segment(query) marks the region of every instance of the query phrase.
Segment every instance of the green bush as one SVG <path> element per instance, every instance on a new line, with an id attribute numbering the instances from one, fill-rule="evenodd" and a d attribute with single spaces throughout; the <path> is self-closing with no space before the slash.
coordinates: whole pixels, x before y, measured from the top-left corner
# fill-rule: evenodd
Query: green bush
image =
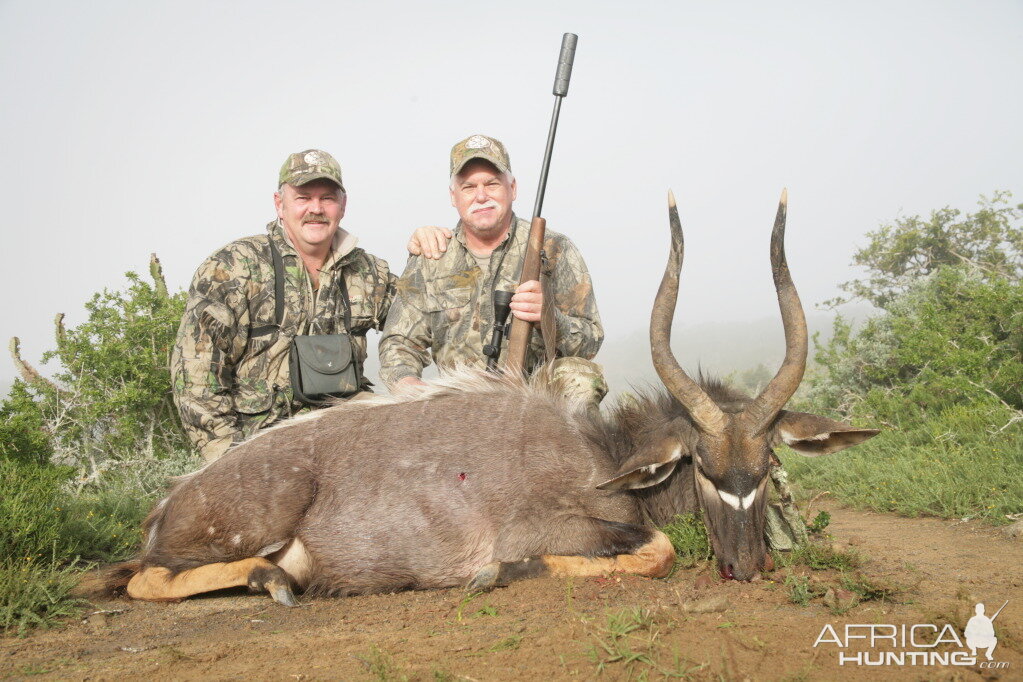
<path id="1" fill-rule="evenodd" d="M 959 221 L 959 213 L 948 208 L 931 215 L 930 221 L 907 217 L 871 236 L 871 244 L 858 254 L 858 263 L 869 266 L 870 277 L 847 285 L 847 289 L 883 307 L 881 313 L 857 329 L 838 317 L 832 339 L 819 348 L 796 409 L 823 412 L 883 431 L 879 436 L 839 455 L 810 459 L 780 452 L 795 479 L 804 487 L 829 490 L 845 500 L 864 507 L 910 515 L 934 515 L 947 518 L 982 517 L 998 523 L 1023 510 L 1023 280 L 1023 230 L 1013 225 L 1021 209 L 1006 206 L 1008 194 L 1000 193 L 980 211 Z"/>
<path id="2" fill-rule="evenodd" d="M 77 580 L 78 572 L 74 567 L 59 567 L 56 563 L 45 561 L 31 561 L 19 562 L 0 559 L 0 632 L 7 631 L 22 633 L 30 627 L 48 627 L 61 618 L 75 615 L 79 610 L 81 600 L 73 598 L 70 594 Z"/>
<path id="3" fill-rule="evenodd" d="M 891 301 L 886 312 L 855 331 L 839 319 L 834 338 L 816 356 L 822 367 L 812 382 L 803 408 L 834 411 L 860 425 L 871 425 L 883 430 L 878 437 L 839 455 L 809 460 L 785 455 L 786 464 L 802 486 L 829 490 L 852 503 L 884 511 L 952 517 L 983 517 L 1003 523 L 1006 515 L 1023 509 L 1023 283 L 982 276 L 967 268 L 943 268 L 924 278 Z"/>
<path id="4" fill-rule="evenodd" d="M 28 463 L 33 462 L 41 464 L 49 462 L 52 450 L 49 439 L 44 431 L 45 421 L 41 406 L 34 398 L 28 386 L 18 379 L 13 385 L 9 394 L 0 405 L 0 458 Z"/>
<path id="5" fill-rule="evenodd" d="M 86 499 L 68 496 L 66 486 L 74 474 L 74 469 L 0 459 L 0 630 L 13 629 L 21 631 L 32 625 L 46 625 L 56 618 L 74 613 L 78 601 L 69 596 L 83 557 L 89 556 L 100 559 L 120 558 L 131 552 L 132 541 L 118 545 L 108 529 L 123 519 L 103 519 Z M 130 536 L 132 531 L 125 529 L 122 533 Z"/>
<path id="6" fill-rule="evenodd" d="M 95 562 L 111 562 L 129 558 L 139 547 L 141 522 L 163 487 L 156 480 L 195 469 L 197 461 L 193 454 L 181 454 L 144 476 L 127 475 L 122 471 L 73 495 L 76 472 L 72 467 L 19 462 L 0 458 L 0 629 L 24 629 L 73 612 L 77 602 L 68 595 L 80 570 Z"/>
<path id="7" fill-rule="evenodd" d="M 73 483 L 73 470 L 68 467 L 26 465 L 0 459 L 0 557 L 12 558 L 18 561 L 33 561 L 47 559 L 66 564 L 80 560 L 99 561 L 113 561 L 126 558 L 138 547 L 138 527 L 154 498 L 143 494 L 133 486 L 118 485 L 115 481 L 105 482 L 103 486 L 78 495 L 69 495 L 68 486 Z"/>
<path id="8" fill-rule="evenodd" d="M 79 602 L 68 595 L 80 570 L 94 563 L 126 559 L 138 549 L 141 520 L 165 485 L 166 477 L 194 470 L 198 465 L 179 423 L 171 397 L 168 357 L 184 307 L 184 293 L 168 294 L 155 256 L 151 265 L 152 285 L 130 272 L 126 290 L 99 293 L 87 304 L 88 320 L 67 331 L 57 316 L 57 349 L 44 355 L 44 360 L 59 359 L 62 366 L 51 381 L 40 376 L 14 353 L 26 382 L 17 381 L 0 407 L 0 629 L 22 630 L 74 612 Z"/>
<path id="9" fill-rule="evenodd" d="M 74 472 L 68 467 L 26 464 L 0 458 L 0 557 L 20 561 L 34 561 L 55 553 L 64 557 L 68 544 L 60 534 L 68 512 L 65 504 L 61 507 L 61 501 L 68 498 L 62 494 L 62 487 Z"/>
<path id="10" fill-rule="evenodd" d="M 854 254 L 853 264 L 867 269 L 865 277 L 839 285 L 854 299 L 862 299 L 884 309 L 918 280 L 946 267 L 969 267 L 987 276 L 1018 282 L 1023 276 L 1023 228 L 1019 223 L 1023 213 L 1023 204 L 1013 205 L 1011 192 L 997 190 L 990 198 L 981 195 L 976 213 L 968 213 L 949 207 L 936 210 L 926 217 L 916 216 L 901 217 L 867 234 L 868 244 Z"/>
<path id="11" fill-rule="evenodd" d="M 869 320 L 857 331 L 839 317 L 832 340 L 817 350 L 816 361 L 823 369 L 811 375 L 811 385 L 805 395 L 813 407 L 838 410 L 890 420 L 910 419 L 914 423 L 927 419 L 931 411 L 953 405 L 996 399 L 1012 409 L 1023 409 L 1023 283 L 985 276 L 972 269 L 948 267 L 922 278 L 890 303 L 885 313 Z"/>
<path id="12" fill-rule="evenodd" d="M 104 291 L 95 295 L 86 305 L 89 319 L 75 328 L 66 330 L 58 325 L 57 348 L 44 354 L 44 362 L 58 358 L 62 368 L 54 375 L 59 388 L 33 385 L 40 393 L 44 412 L 55 425 L 53 447 L 64 460 L 131 458 L 139 455 L 158 456 L 189 447 L 172 400 L 168 360 L 184 308 L 185 294 L 168 295 L 159 278 L 151 285 L 132 272 L 127 272 L 129 285 L 125 291 Z"/>

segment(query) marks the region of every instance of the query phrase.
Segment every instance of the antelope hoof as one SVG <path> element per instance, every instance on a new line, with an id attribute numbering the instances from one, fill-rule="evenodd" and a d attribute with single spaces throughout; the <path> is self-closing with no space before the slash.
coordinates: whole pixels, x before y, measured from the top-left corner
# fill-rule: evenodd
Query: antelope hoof
<path id="1" fill-rule="evenodd" d="M 267 585 L 268 591 L 274 601 L 286 607 L 296 607 L 300 606 L 299 602 L 295 598 L 294 594 L 289 585 Z"/>
<path id="2" fill-rule="evenodd" d="M 251 591 L 258 592 L 268 592 L 274 601 L 288 607 L 296 607 L 300 605 L 296 599 L 291 588 L 291 582 L 286 572 L 276 566 L 269 568 L 260 567 L 253 570 L 248 576 L 248 586 Z"/>
<path id="3" fill-rule="evenodd" d="M 481 568 L 464 588 L 468 591 L 488 591 L 498 586 L 498 582 L 501 566 L 501 562 L 493 562 Z"/>

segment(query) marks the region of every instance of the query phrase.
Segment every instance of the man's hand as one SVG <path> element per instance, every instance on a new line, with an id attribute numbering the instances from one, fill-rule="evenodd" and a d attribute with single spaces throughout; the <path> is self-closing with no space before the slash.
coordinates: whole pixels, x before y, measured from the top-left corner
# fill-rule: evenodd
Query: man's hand
<path id="1" fill-rule="evenodd" d="M 518 285 L 510 306 L 514 316 L 528 322 L 535 323 L 540 321 L 543 297 L 540 283 L 534 279 Z"/>
<path id="2" fill-rule="evenodd" d="M 407 376 L 397 381 L 394 386 L 393 392 L 397 394 L 413 394 L 418 392 L 429 385 L 416 376 Z"/>
<path id="3" fill-rule="evenodd" d="M 427 258 L 436 260 L 440 258 L 447 249 L 447 243 L 453 236 L 452 231 L 446 228 L 431 226 L 425 226 L 419 228 L 414 232 L 407 245 L 407 249 L 411 255 L 421 255 Z"/>

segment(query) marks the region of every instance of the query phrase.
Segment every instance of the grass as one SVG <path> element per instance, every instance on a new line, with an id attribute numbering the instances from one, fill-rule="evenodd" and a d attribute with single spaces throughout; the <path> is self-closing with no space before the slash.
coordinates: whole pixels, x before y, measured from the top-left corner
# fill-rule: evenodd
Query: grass
<path id="1" fill-rule="evenodd" d="M 522 637 L 517 635 L 505 638 L 499 641 L 487 649 L 488 652 L 494 652 L 512 650 L 517 650 L 521 643 Z"/>
<path id="2" fill-rule="evenodd" d="M 675 519 L 661 529 L 669 538 L 677 554 L 676 566 L 683 568 L 690 568 L 710 559 L 713 555 L 706 529 L 701 514 L 697 513 L 678 514 Z"/>
<path id="3" fill-rule="evenodd" d="M 456 620 L 461 623 L 463 619 L 463 612 L 466 606 L 473 600 L 484 593 L 483 591 L 468 591 L 460 599 L 456 612 Z"/>
<path id="4" fill-rule="evenodd" d="M 356 658 L 362 662 L 371 677 L 381 682 L 400 681 L 406 681 L 409 679 L 407 675 L 400 673 L 392 657 L 375 645 L 372 645 L 367 655 L 363 656 L 356 656 Z"/>
<path id="5" fill-rule="evenodd" d="M 0 631 L 23 633 L 31 627 L 47 627 L 60 619 L 76 614 L 84 602 L 70 595 L 81 570 L 97 562 L 110 562 L 127 558 L 135 552 L 140 541 L 139 526 L 155 497 L 152 492 L 139 488 L 139 477 L 111 475 L 100 484 L 86 487 L 79 494 L 74 485 L 75 471 L 70 468 L 0 459 Z M 192 465 L 191 457 L 182 457 L 181 461 L 168 464 L 180 471 Z"/>
<path id="6" fill-rule="evenodd" d="M 883 431 L 878 436 L 851 449 L 826 457 L 804 458 L 789 451 L 778 450 L 792 478 L 804 489 L 828 490 L 844 501 L 858 507 L 911 516 L 925 515 L 946 518 L 982 518 L 994 523 L 1007 523 L 1006 515 L 1023 512 L 1023 421 L 1010 423 L 1013 413 L 995 404 L 951 405 L 922 422 L 875 424 Z"/>
<path id="7" fill-rule="evenodd" d="M 688 677 L 705 666 L 692 664 L 689 660 L 674 651 L 670 656 L 670 663 L 664 662 L 669 656 L 662 651 L 659 639 L 660 630 L 650 610 L 638 607 L 607 612 L 604 624 L 590 633 L 591 641 L 587 648 L 588 657 L 594 665 L 597 676 L 613 670 L 615 678 L 647 680 L 654 675 L 667 679 L 680 679 Z"/>
<path id="8" fill-rule="evenodd" d="M 838 550 L 827 544 L 811 541 L 789 552 L 773 552 L 776 565 L 780 567 L 789 567 L 801 565 L 817 571 L 829 570 L 850 571 L 860 567 L 863 562 L 862 557 L 855 552 Z"/>
<path id="9" fill-rule="evenodd" d="M 785 577 L 784 585 L 788 588 L 790 602 L 803 606 L 807 606 L 814 597 L 818 596 L 811 584 L 809 577 L 795 574 L 791 574 Z"/>
<path id="10" fill-rule="evenodd" d="M 73 567 L 57 567 L 48 562 L 35 560 L 25 561 L 20 565 L 15 561 L 5 560 L 0 563 L 0 629 L 22 634 L 31 627 L 48 627 L 59 619 L 77 614 L 83 602 L 69 595 L 77 581 L 78 571 Z"/>
<path id="11" fill-rule="evenodd" d="M 592 634 L 594 641 L 588 652 L 591 660 L 596 666 L 597 674 L 603 673 L 609 665 L 619 663 L 626 667 L 635 662 L 651 666 L 655 664 L 646 651 L 633 649 L 636 643 L 633 633 L 644 632 L 648 634 L 647 649 L 656 636 L 656 629 L 651 632 L 653 620 L 648 610 L 636 607 L 607 614 L 605 627 L 601 630 Z"/>
<path id="12" fill-rule="evenodd" d="M 843 574 L 840 578 L 840 583 L 843 588 L 857 594 L 861 601 L 889 601 L 905 590 L 904 586 L 886 581 L 876 577 L 866 575 L 858 572 Z"/>
<path id="13" fill-rule="evenodd" d="M 776 558 L 783 568 L 787 568 L 784 584 L 790 602 L 802 606 L 807 606 L 823 597 L 825 605 L 830 605 L 834 613 L 841 613 L 860 603 L 870 601 L 888 602 L 908 589 L 907 585 L 894 583 L 884 578 L 869 575 L 859 570 L 864 560 L 859 554 L 835 550 L 827 545 L 812 542 L 788 554 L 776 553 Z M 843 590 L 852 594 L 856 597 L 845 606 L 840 607 L 830 602 L 829 590 Z M 804 566 L 816 571 L 833 571 L 816 578 L 791 570 L 797 566 Z"/>

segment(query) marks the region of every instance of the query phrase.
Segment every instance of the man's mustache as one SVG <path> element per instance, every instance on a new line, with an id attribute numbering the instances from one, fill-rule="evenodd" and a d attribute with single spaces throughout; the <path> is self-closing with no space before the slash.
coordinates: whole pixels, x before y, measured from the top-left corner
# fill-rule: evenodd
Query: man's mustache
<path id="1" fill-rule="evenodd" d="M 302 225 L 312 222 L 320 222 L 329 224 L 329 221 L 325 215 L 319 214 L 309 214 L 304 216 L 302 220 Z"/>
<path id="2" fill-rule="evenodd" d="M 470 212 L 474 212 L 485 209 L 489 208 L 498 209 L 499 207 L 498 203 L 494 200 L 489 200 L 481 204 L 476 204 L 470 207 Z"/>

